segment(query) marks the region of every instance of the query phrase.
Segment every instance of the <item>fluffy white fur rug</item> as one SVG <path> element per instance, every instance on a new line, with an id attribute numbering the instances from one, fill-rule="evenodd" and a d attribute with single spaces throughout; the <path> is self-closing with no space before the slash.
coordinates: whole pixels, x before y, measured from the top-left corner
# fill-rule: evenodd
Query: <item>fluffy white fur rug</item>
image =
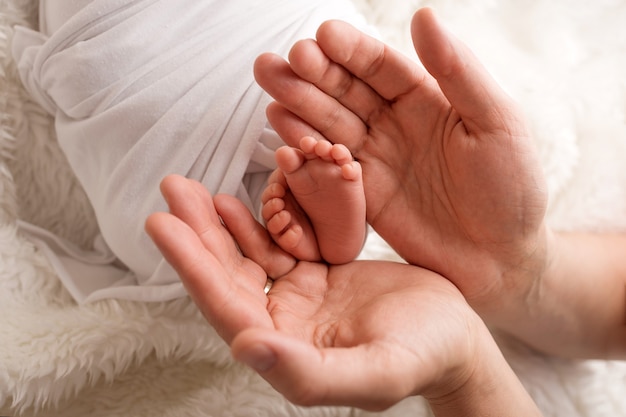
<path id="1" fill-rule="evenodd" d="M 19 218 L 39 224 L 88 248 L 97 228 L 91 210 L 56 145 L 52 121 L 24 94 L 8 52 L 13 24 L 36 25 L 36 0 L 0 0 L 0 415 L 77 416 L 369 416 L 373 414 L 345 408 L 300 408 L 290 405 L 257 376 L 231 361 L 229 351 L 186 299 L 156 304 L 107 301 L 78 307 L 59 283 L 43 256 L 17 231 Z M 552 195 L 549 210 L 550 222 L 558 229 L 626 230 L 626 27 L 626 3 L 618 0 L 576 1 L 564 0 L 358 0 L 367 16 L 380 27 L 385 39 L 411 55 L 407 24 L 414 8 L 425 5 L 434 7 L 450 28 L 467 41 L 507 89 L 522 103 L 535 130 Z M 570 361 L 540 356 L 502 338 L 503 351 L 547 416 L 626 416 L 626 364 L 620 362 Z M 422 399 L 412 398 L 387 411 L 384 416 L 426 416 L 430 414 Z M 367 244 L 366 257 L 394 258 L 394 254 L 377 238 Z"/>

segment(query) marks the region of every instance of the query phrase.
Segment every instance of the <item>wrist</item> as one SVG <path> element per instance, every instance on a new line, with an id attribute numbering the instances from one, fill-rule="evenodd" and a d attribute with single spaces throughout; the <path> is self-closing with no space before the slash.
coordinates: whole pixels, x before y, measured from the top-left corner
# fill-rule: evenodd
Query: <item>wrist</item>
<path id="1" fill-rule="evenodd" d="M 451 382 L 439 385 L 447 388 L 430 391 L 424 395 L 436 416 L 441 417 L 464 415 L 469 416 L 482 416 L 487 415 L 532 417 L 541 416 L 541 413 L 504 358 L 492 336 L 484 324 L 476 339 L 475 348 L 464 367 L 459 374 L 452 376 Z"/>
<path id="2" fill-rule="evenodd" d="M 555 235 L 544 223 L 534 235 L 517 244 L 513 256 L 509 253 L 492 260 L 493 284 L 482 296 L 470 301 L 470 303 L 480 316 L 489 326 L 504 330 L 509 329 L 520 320 L 528 320 L 540 298 L 542 283 L 549 274 L 555 259 L 557 250 Z"/>
<path id="3" fill-rule="evenodd" d="M 514 319 L 497 326 L 538 350 L 552 355 L 579 358 L 623 359 L 626 355 L 626 327 L 624 323 L 626 265 L 623 261 L 623 254 L 626 247 L 626 236 L 614 234 L 560 232 L 549 234 L 548 255 L 545 269 L 533 282 L 522 303 L 518 303 L 517 316 L 510 315 Z"/>

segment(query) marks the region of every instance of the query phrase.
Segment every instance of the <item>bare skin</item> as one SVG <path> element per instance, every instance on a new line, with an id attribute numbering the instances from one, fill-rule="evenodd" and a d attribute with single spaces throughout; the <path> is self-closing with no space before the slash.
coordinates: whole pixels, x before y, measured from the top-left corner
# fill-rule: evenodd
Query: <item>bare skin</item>
<path id="1" fill-rule="evenodd" d="M 425 395 L 438 417 L 490 415 L 536 417 L 540 413 L 502 356 L 487 329 L 453 284 L 433 272 L 415 266 L 391 262 L 355 261 L 342 265 L 299 261 L 279 248 L 241 202 L 230 196 L 223 195 L 212 198 L 200 183 L 176 175 L 163 180 L 161 188 L 171 213 L 156 213 L 147 218 L 146 229 L 165 257 L 178 272 L 191 296 L 209 322 L 232 348 L 233 356 L 254 369 L 292 402 L 304 405 L 349 405 L 371 410 L 382 410 L 411 395 Z M 268 274 L 276 281 L 266 296 L 263 289 Z"/>
<path id="2" fill-rule="evenodd" d="M 412 22 L 413 41 L 424 69 L 378 41 L 339 21 L 327 22 L 320 27 L 316 39 L 297 42 L 290 54 L 290 64 L 270 54 L 258 58 L 255 73 L 258 81 L 277 101 L 267 111 L 273 126 L 287 142 L 303 135 L 322 136 L 349 148 L 362 165 L 369 223 L 408 261 L 436 271 L 452 281 L 487 322 L 514 335 L 541 351 L 571 357 L 626 358 L 626 264 L 622 261 L 626 245 L 625 234 L 555 233 L 547 227 L 545 217 L 547 198 L 546 185 L 529 130 L 521 112 L 466 47 L 443 28 L 428 8 L 417 11 Z"/>
<path id="3" fill-rule="evenodd" d="M 278 168 L 269 179 L 267 187 L 262 197 L 263 207 L 262 212 L 268 231 L 280 247 L 300 260 L 317 261 L 322 259 L 333 264 L 341 264 L 354 260 L 362 248 L 365 238 L 365 200 L 360 165 L 355 161 L 347 148 L 342 145 L 334 145 L 324 140 L 319 141 L 311 137 L 303 137 L 299 144 L 299 148 L 281 147 L 275 152 Z"/>
<path id="4" fill-rule="evenodd" d="M 249 365 L 293 402 L 306 405 L 339 404 L 378 410 L 416 393 L 426 396 L 436 416 L 536 416 L 540 413 L 508 366 L 487 330 L 463 297 L 485 316 L 536 347 L 566 354 L 624 354 L 625 269 L 622 261 L 626 240 L 623 235 L 553 234 L 545 225 L 545 186 L 523 117 L 466 48 L 440 28 L 429 9 L 416 13 L 413 27 L 416 49 L 428 72 L 376 41 L 337 21 L 321 26 L 317 41 L 304 41 L 294 46 L 289 64 L 269 54 L 257 60 L 256 78 L 279 101 L 267 111 L 274 126 L 293 147 L 302 136 L 326 137 L 349 148 L 362 164 L 369 222 L 408 260 L 447 272 L 446 278 L 417 266 L 388 263 L 354 262 L 337 266 L 299 261 L 280 249 L 235 199 L 222 195 L 212 199 L 200 185 L 178 177 L 168 177 L 161 186 L 171 213 L 156 213 L 147 220 L 146 229 L 168 261 L 173 265 L 206 318 L 231 346 L 235 358 Z M 277 279 L 267 297 L 262 291 L 267 276 Z"/>
<path id="5" fill-rule="evenodd" d="M 289 143 L 305 135 L 328 138 L 331 142 L 346 145 L 362 166 L 367 205 L 367 219 L 376 231 L 410 263 L 428 268 L 445 276 L 457 285 L 473 307 L 483 314 L 501 315 L 504 307 L 513 299 L 517 304 L 530 295 L 536 279 L 547 268 L 546 249 L 548 237 L 544 219 L 547 203 L 547 189 L 530 132 L 516 105 L 493 80 L 467 47 L 443 29 L 429 9 L 422 9 L 414 16 L 412 32 L 416 49 L 425 69 L 382 43 L 339 21 L 327 22 L 319 28 L 316 40 L 304 40 L 293 46 L 288 62 L 272 54 L 259 56 L 255 68 L 256 81 L 277 100 L 268 109 L 268 117 L 279 134 Z"/>

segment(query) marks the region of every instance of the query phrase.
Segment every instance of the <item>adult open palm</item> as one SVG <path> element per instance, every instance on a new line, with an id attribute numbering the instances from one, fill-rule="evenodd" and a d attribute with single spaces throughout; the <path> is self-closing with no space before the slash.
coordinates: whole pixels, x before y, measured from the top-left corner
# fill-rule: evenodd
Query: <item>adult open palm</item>
<path id="1" fill-rule="evenodd" d="M 268 116 L 274 128 L 290 145 L 305 135 L 316 135 L 347 146 L 363 167 L 368 221 L 382 237 L 408 261 L 435 271 L 452 280 L 475 307 L 487 304 L 519 284 L 521 293 L 528 290 L 528 280 L 514 280 L 512 271 L 542 269 L 546 260 L 533 257 L 544 249 L 546 235 L 544 220 L 547 201 L 546 186 L 529 131 L 518 108 L 494 81 L 467 48 L 443 29 L 429 9 L 421 9 L 413 18 L 412 33 L 416 50 L 425 68 L 343 22 L 333 21 L 321 25 L 316 40 L 302 40 L 291 49 L 289 64 L 275 55 L 265 54 L 257 60 L 255 71 L 257 82 L 277 100 L 268 109 Z"/>
<path id="2" fill-rule="evenodd" d="M 300 404 L 340 404 L 372 409 L 382 409 L 412 394 L 440 396 L 458 388 L 474 371 L 466 364 L 475 364 L 476 342 L 486 335 L 486 329 L 457 289 L 447 280 L 432 272 L 410 265 L 386 262 L 358 261 L 333 267 L 322 263 L 297 262 L 274 245 L 263 227 L 255 221 L 243 205 L 232 197 L 218 196 L 213 200 L 199 183 L 173 175 L 163 182 L 162 189 L 171 213 L 155 213 L 147 220 L 146 229 L 166 258 L 179 273 L 190 294 L 208 320 L 231 347 L 236 358 L 250 365 L 290 400 Z M 262 291 L 268 274 L 276 279 L 268 295 Z"/>

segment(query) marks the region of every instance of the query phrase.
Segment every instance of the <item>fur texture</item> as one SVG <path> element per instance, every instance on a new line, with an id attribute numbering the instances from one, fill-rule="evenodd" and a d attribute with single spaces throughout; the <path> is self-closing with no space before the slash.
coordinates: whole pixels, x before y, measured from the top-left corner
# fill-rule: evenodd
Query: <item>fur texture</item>
<path id="1" fill-rule="evenodd" d="M 45 227 L 88 248 L 98 228 L 89 205 L 56 144 L 52 121 L 23 91 L 9 53 L 13 25 L 36 25 L 36 0 L 0 0 L 0 318 L 0 415 L 49 416 L 95 416 L 369 416 L 373 414 L 345 408 L 299 408 L 288 403 L 258 376 L 231 361 L 228 349 L 202 319 L 188 299 L 156 304 L 105 301 L 79 307 L 62 287 L 44 257 L 18 231 L 16 220 L 23 219 Z M 535 131 L 551 192 L 549 215 L 555 229 L 626 230 L 626 107 L 625 103 L 626 43 L 626 4 L 616 1 L 516 0 L 357 0 L 367 17 L 380 28 L 384 38 L 412 57 L 408 21 L 417 6 L 433 6 L 449 27 L 467 42 L 526 111 Z M 503 338 L 500 345 L 515 370 L 547 416 L 626 416 L 626 364 L 618 362 L 570 361 L 541 356 Z M 383 416 L 426 416 L 430 413 L 421 398 L 411 398 L 384 412 Z M 375 237 L 366 245 L 366 257 L 397 259 L 385 244 Z"/>

